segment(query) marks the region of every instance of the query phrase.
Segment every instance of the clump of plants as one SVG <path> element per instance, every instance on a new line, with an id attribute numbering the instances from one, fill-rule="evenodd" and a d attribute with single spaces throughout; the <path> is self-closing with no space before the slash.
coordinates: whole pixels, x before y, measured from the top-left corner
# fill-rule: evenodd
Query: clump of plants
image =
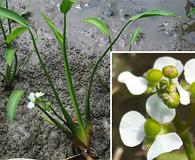
<path id="1" fill-rule="evenodd" d="M 61 54 L 62 60 L 64 64 L 64 75 L 66 78 L 66 84 L 69 95 L 71 102 L 73 108 L 76 116 L 76 121 L 74 121 L 63 102 L 47 68 L 46 64 L 41 56 L 35 40 L 34 33 L 29 23 L 21 16 L 15 12 L 6 8 L 0 7 L 0 17 L 3 19 L 7 19 L 15 21 L 19 26 L 15 32 L 12 32 L 12 37 L 15 37 L 24 31 L 28 31 L 31 37 L 35 52 L 46 77 L 52 90 L 56 100 L 61 112 L 59 114 L 52 105 L 54 105 L 52 101 L 46 98 L 46 96 L 41 92 L 27 94 L 25 90 L 17 89 L 12 92 L 9 98 L 8 103 L 8 117 L 9 123 L 12 123 L 14 118 L 17 107 L 21 98 L 25 97 L 29 102 L 27 107 L 31 109 L 35 109 L 47 122 L 60 130 L 72 141 L 74 145 L 80 149 L 82 156 L 86 159 L 90 160 L 94 158 L 90 150 L 90 140 L 92 129 L 92 124 L 90 108 L 91 96 L 91 91 L 93 80 L 99 65 L 105 56 L 112 48 L 115 43 L 120 37 L 124 30 L 130 25 L 134 23 L 138 20 L 146 17 L 155 16 L 177 16 L 173 13 L 168 11 L 156 10 L 149 10 L 143 13 L 133 16 L 129 20 L 120 31 L 117 36 L 113 38 L 107 24 L 101 20 L 97 18 L 88 18 L 82 21 L 95 25 L 107 38 L 110 43 L 106 50 L 98 57 L 96 61 L 93 65 L 91 72 L 89 74 L 90 78 L 88 83 L 86 87 L 86 93 L 85 97 L 83 101 L 85 109 L 84 115 L 83 116 L 80 110 L 80 105 L 75 94 L 74 85 L 71 72 L 70 67 L 68 60 L 68 56 L 66 39 L 67 27 L 67 15 L 71 8 L 74 3 L 74 0 L 62 0 L 60 7 L 61 14 L 63 14 L 63 33 L 60 32 L 46 15 L 42 11 L 41 15 L 43 19 L 47 24 L 51 30 L 54 34 L 61 48 Z M 136 40 L 137 35 L 138 31 L 133 34 L 130 44 L 133 45 Z"/>
<path id="2" fill-rule="evenodd" d="M 161 57 L 156 60 L 152 68 L 145 73 L 140 77 L 133 75 L 131 72 L 127 71 L 121 73 L 118 78 L 119 82 L 126 84 L 127 87 L 131 94 L 135 95 L 150 94 L 145 104 L 146 108 L 147 116 L 146 118 L 140 113 L 136 111 L 129 111 L 122 117 L 119 128 L 121 139 L 126 146 L 131 147 L 137 146 L 143 142 L 143 150 L 147 152 L 147 160 L 152 160 L 158 158 L 161 154 L 170 152 L 179 149 L 183 146 L 186 154 L 174 154 L 176 155 L 169 154 L 163 158 L 166 159 L 178 159 L 176 160 L 184 159 L 195 160 L 195 152 L 190 132 L 195 115 L 195 69 L 194 71 L 195 63 L 195 59 L 191 59 L 183 65 L 181 61 L 170 57 Z M 178 112 L 178 108 L 189 105 L 188 111 L 189 109 L 187 120 L 183 121 Z"/>
<path id="3" fill-rule="evenodd" d="M 17 73 L 19 69 L 18 60 L 18 58 L 16 50 L 13 46 L 12 43 L 15 39 L 27 30 L 26 27 L 20 26 L 13 27 L 9 18 L 8 19 L 3 17 L 1 17 L 0 20 L 0 26 L 4 40 L 5 44 L 5 57 L 4 55 L 5 63 L 5 69 L 4 73 L 0 71 L 0 77 L 3 83 L 3 87 L 8 90 L 12 88 L 12 84 L 13 82 L 17 77 Z M 1 0 L 0 3 L 0 7 L 6 7 L 8 10 L 8 1 L 3 1 Z M 7 26 L 4 25 L 7 24 Z"/>

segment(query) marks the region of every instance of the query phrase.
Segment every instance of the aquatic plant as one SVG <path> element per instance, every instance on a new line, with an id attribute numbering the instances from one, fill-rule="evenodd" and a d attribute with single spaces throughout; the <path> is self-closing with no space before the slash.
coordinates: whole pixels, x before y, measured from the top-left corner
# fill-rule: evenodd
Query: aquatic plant
<path id="1" fill-rule="evenodd" d="M 179 149 L 184 145 L 186 155 L 189 160 L 195 160 L 195 152 L 192 139 L 191 140 L 190 129 L 194 120 L 195 114 L 195 100 L 194 102 L 195 94 L 195 75 L 195 69 L 194 71 L 195 63 L 195 58 L 188 61 L 183 65 L 181 61 L 170 57 L 159 57 L 155 62 L 152 69 L 148 70 L 143 76 L 139 77 L 132 74 L 130 71 L 126 71 L 119 74 L 118 81 L 125 84 L 131 94 L 135 95 L 150 94 L 146 102 L 146 111 L 148 115 L 148 118 L 146 118 L 137 111 L 129 111 L 122 117 L 119 128 L 121 139 L 125 145 L 132 147 L 136 146 L 143 142 L 143 148 L 146 152 L 148 150 L 147 156 L 147 160 L 152 160 L 160 156 L 161 154 L 166 153 Z M 183 105 L 190 105 L 188 119 L 187 121 L 182 121 L 177 110 Z M 177 153 L 173 159 L 179 159 L 180 155 L 178 157 Z M 168 155 L 166 159 L 171 159 Z M 181 77 L 183 73 L 184 77 Z"/>
<path id="2" fill-rule="evenodd" d="M 21 90 L 16 90 L 12 92 L 9 98 L 8 103 L 8 117 L 9 123 L 12 123 L 18 105 L 21 98 L 24 97 L 29 100 L 28 108 L 34 109 L 39 112 L 37 113 L 41 116 L 52 125 L 61 130 L 74 144 L 77 147 L 81 150 L 81 154 L 88 160 L 93 159 L 93 158 L 90 152 L 90 148 L 91 126 L 92 128 L 91 117 L 90 104 L 92 83 L 96 72 L 100 63 L 104 57 L 112 48 L 112 47 L 129 24 L 131 24 L 140 19 L 151 16 L 176 16 L 174 13 L 166 11 L 158 10 L 150 10 L 132 17 L 130 19 L 120 31 L 116 37 L 112 40 L 109 32 L 108 27 L 105 22 L 100 22 L 102 21 L 95 18 L 84 20 L 93 24 L 97 26 L 104 35 L 108 37 L 110 44 L 104 52 L 97 59 L 91 71 L 90 76 L 89 82 L 86 88 L 86 95 L 84 100 L 85 112 L 85 119 L 83 119 L 75 93 L 74 88 L 72 76 L 68 59 L 66 39 L 67 26 L 66 23 L 67 14 L 71 8 L 74 2 L 73 0 L 63 0 L 60 6 L 60 10 L 63 15 L 64 23 L 63 33 L 60 33 L 58 30 L 48 17 L 42 12 L 41 15 L 50 28 L 54 34 L 61 48 L 62 54 L 61 54 L 64 65 L 64 72 L 66 79 L 67 88 L 76 117 L 76 122 L 67 110 L 61 99 L 52 79 L 49 73 L 46 65 L 41 56 L 37 47 L 33 32 L 33 31 L 28 23 L 23 17 L 16 13 L 8 9 L 0 8 L 0 17 L 7 18 L 12 20 L 16 22 L 21 26 L 27 29 L 31 37 L 35 52 L 39 60 L 41 66 L 52 90 L 58 105 L 61 111 L 61 113 L 56 112 L 51 101 L 46 99 L 43 93 L 31 93 L 28 97 L 25 91 Z"/>
<path id="3" fill-rule="evenodd" d="M 10 19 L 8 18 L 9 19 L 2 17 L 0 19 L 0 25 L 5 43 L 6 47 L 5 52 L 5 73 L 2 73 L 0 70 L 0 76 L 2 79 L 5 89 L 10 89 L 13 81 L 16 79 L 18 70 L 19 69 L 18 64 L 18 59 L 16 51 L 12 45 L 12 42 L 19 36 L 27 30 L 26 28 L 22 26 L 18 26 L 14 28 L 12 28 Z M 4 7 L 5 6 L 8 10 L 8 1 L 6 0 L 4 5 L 3 1 L 0 1 L 0 7 Z M 4 28 L 4 23 L 7 19 L 8 25 L 8 30 L 7 32 L 5 26 Z"/>

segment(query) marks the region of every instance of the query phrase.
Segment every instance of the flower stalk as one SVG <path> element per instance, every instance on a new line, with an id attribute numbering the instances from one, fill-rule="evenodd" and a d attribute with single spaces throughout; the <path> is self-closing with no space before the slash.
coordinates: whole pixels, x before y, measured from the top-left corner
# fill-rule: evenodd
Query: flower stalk
<path id="1" fill-rule="evenodd" d="M 195 160 L 195 152 L 193 142 L 191 138 L 190 134 L 188 130 L 188 128 L 186 128 L 186 127 L 182 122 L 178 115 L 177 114 L 173 121 L 175 127 L 183 142 L 184 146 L 185 152 L 188 158 L 188 160 Z"/>

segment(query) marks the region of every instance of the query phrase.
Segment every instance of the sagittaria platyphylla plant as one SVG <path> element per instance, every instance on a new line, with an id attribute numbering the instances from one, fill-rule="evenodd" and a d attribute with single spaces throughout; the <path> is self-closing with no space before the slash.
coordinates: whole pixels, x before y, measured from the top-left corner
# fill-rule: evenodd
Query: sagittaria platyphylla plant
<path id="1" fill-rule="evenodd" d="M 141 143 L 145 137 L 144 149 L 148 149 L 147 159 L 151 160 L 157 157 L 163 153 L 167 153 L 180 148 L 183 143 L 185 150 L 186 154 L 189 160 L 194 160 L 195 158 L 194 146 L 189 133 L 189 130 L 195 117 L 195 96 L 194 98 L 195 88 L 195 59 L 188 60 L 184 66 L 181 61 L 171 57 L 159 57 L 155 62 L 152 69 L 149 70 L 141 76 L 134 76 L 130 71 L 125 71 L 120 74 L 118 78 L 119 82 L 126 84 L 127 87 L 131 94 L 136 95 L 146 94 L 150 94 L 146 102 L 146 111 L 150 118 L 147 121 L 139 112 L 131 111 L 125 114 L 122 119 L 119 128 L 122 141 L 128 146 L 132 147 L 137 145 Z M 184 121 L 182 121 L 177 112 L 180 105 L 187 105 L 190 104 L 188 119 Z M 184 74 L 184 78 L 182 77 Z"/>

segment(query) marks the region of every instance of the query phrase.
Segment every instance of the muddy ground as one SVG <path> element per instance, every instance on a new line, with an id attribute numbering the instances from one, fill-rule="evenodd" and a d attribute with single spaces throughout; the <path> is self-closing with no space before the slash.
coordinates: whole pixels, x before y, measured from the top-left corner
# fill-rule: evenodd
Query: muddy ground
<path id="1" fill-rule="evenodd" d="M 53 127 L 44 122 L 36 113 L 36 112 L 27 108 L 27 102 L 23 100 L 18 108 L 16 117 L 12 126 L 8 126 L 6 118 L 6 111 L 7 97 L 11 92 L 5 92 L 1 87 L 0 110 L 0 159 L 2 160 L 12 158 L 32 158 L 40 160 L 56 160 L 66 158 L 75 154 L 75 150 L 70 142 L 65 135 Z M 95 149 L 94 155 L 98 157 L 97 159 L 109 159 L 110 155 L 110 123 L 109 94 L 108 90 L 104 88 L 96 77 L 93 87 L 93 92 L 91 100 L 91 111 L 93 127 L 92 132 L 91 147 Z M 25 34 L 14 43 L 21 63 L 25 62 L 29 57 L 29 62 L 23 65 L 19 73 L 18 79 L 14 83 L 14 89 L 25 89 L 28 93 L 40 91 L 46 93 L 48 99 L 52 99 L 54 101 L 54 105 L 56 104 L 52 93 L 45 78 L 36 56 L 33 50 L 29 35 Z M 52 34 L 45 31 L 40 23 L 34 22 L 33 17 L 32 20 L 33 26 L 37 33 L 37 41 L 38 47 L 47 65 L 67 109 L 73 114 L 73 111 L 66 91 L 65 78 L 63 72 L 64 68 L 61 59 L 59 47 Z M 83 101 L 85 92 L 85 88 L 88 80 L 92 62 L 95 62 L 96 54 L 90 52 L 94 52 L 88 48 L 88 52 L 83 51 L 81 47 L 75 46 L 71 40 L 68 40 L 68 46 L 69 61 L 71 65 L 71 69 L 73 74 L 75 88 L 79 99 L 80 106 L 83 114 Z M 107 56 L 101 64 L 98 73 L 106 84 L 109 85 L 109 56 Z M 1 70 L 2 72 L 4 69 L 4 47 L 1 40 L 0 58 Z M 19 4 L 17 7 L 22 7 L 22 4 Z"/>

